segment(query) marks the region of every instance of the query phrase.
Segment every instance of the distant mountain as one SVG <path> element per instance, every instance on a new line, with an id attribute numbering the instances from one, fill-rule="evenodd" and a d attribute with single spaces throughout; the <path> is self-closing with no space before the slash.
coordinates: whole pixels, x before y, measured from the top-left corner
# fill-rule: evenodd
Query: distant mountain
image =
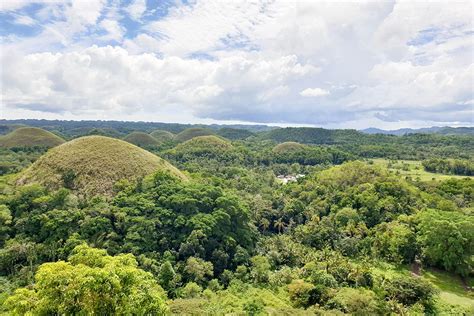
<path id="1" fill-rule="evenodd" d="M 409 134 L 419 133 L 430 134 L 437 133 L 435 134 L 450 135 L 474 135 L 474 127 L 450 127 L 446 126 L 444 127 L 440 127 L 434 126 L 436 127 L 423 128 L 415 129 L 409 128 L 405 128 L 394 130 L 386 130 L 375 128 L 367 128 L 360 131 L 367 134 L 376 134 L 395 135 L 399 136 Z"/>

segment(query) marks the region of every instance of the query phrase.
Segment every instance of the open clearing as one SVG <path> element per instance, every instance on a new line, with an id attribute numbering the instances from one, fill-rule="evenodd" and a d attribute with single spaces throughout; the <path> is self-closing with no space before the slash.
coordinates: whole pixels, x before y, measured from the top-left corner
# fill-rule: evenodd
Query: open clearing
<path id="1" fill-rule="evenodd" d="M 377 159 L 370 159 L 369 162 L 373 162 L 374 165 L 382 166 L 386 168 L 390 171 L 398 174 L 405 177 L 410 177 L 415 180 L 418 178 L 422 181 L 437 181 L 446 180 L 452 178 L 464 178 L 468 177 L 474 180 L 474 177 L 454 175 L 449 175 L 429 172 L 425 171 L 422 165 L 421 161 L 399 160 Z"/>

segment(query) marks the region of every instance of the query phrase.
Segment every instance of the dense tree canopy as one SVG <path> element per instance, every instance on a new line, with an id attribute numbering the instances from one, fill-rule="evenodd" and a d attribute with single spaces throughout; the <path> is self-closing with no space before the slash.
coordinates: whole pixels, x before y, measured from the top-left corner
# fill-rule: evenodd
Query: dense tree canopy
<path id="1" fill-rule="evenodd" d="M 41 265 L 35 275 L 35 283 L 32 289 L 22 288 L 18 289 L 4 303 L 8 312 L 20 315 L 30 312 L 34 314 L 74 314 L 125 315 L 136 314 L 145 315 L 149 314 L 158 315 L 163 315 L 168 311 L 165 303 L 166 295 L 162 288 L 156 284 L 151 274 L 138 268 L 135 258 L 131 255 L 108 256 L 105 251 L 92 248 L 85 245 L 81 245 L 74 248 L 68 262 L 60 261 Z"/>
<path id="2" fill-rule="evenodd" d="M 152 315 L 158 314 L 195 315 L 247 314 L 252 315 L 390 315 L 468 315 L 474 313 L 472 294 L 466 289 L 472 285 L 474 242 L 474 179 L 463 172 L 453 171 L 450 166 L 469 166 L 472 136 L 411 135 L 402 136 L 366 135 L 358 132 L 297 128 L 244 132 L 239 129 L 211 129 L 204 132 L 218 135 L 197 136 L 181 143 L 171 139 L 153 147 L 153 153 L 164 158 L 184 172 L 186 180 L 160 170 L 134 181 L 117 180 L 109 195 L 83 195 L 74 187 L 74 178 L 62 177 L 59 187 L 45 188 L 37 183 L 18 185 L 23 170 L 45 152 L 39 148 L 0 150 L 0 245 L 0 314 L 15 315 L 85 314 Z M 407 163 L 393 160 L 415 158 L 423 177 L 413 177 L 406 170 L 387 167 Z M 72 125 L 54 126 L 70 137 L 91 131 L 87 121 L 85 126 Z M 118 124 L 97 124 L 96 129 L 113 128 L 121 137 L 135 130 Z M 145 125 L 139 130 L 147 133 L 166 126 Z M 168 129 L 177 134 L 185 127 L 170 125 Z M 374 157 L 392 158 L 381 165 Z"/>

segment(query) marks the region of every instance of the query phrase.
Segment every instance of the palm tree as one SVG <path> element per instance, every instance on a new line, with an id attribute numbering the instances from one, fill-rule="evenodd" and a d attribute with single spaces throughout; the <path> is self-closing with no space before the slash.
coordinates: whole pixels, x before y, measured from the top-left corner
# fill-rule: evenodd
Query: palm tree
<path id="1" fill-rule="evenodd" d="M 278 233 L 282 233 L 280 232 L 287 226 L 283 220 L 282 219 L 282 218 L 277 219 L 279 220 L 274 221 L 274 225 L 273 225 L 278 231 Z"/>
<path id="2" fill-rule="evenodd" d="M 265 218 L 261 218 L 259 222 L 259 226 L 261 227 L 263 232 L 265 232 L 267 230 L 270 225 L 270 224 L 269 220 Z"/>

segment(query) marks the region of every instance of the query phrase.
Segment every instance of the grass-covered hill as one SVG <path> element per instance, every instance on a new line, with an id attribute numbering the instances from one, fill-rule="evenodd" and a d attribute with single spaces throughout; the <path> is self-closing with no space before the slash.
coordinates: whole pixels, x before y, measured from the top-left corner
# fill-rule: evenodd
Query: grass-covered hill
<path id="1" fill-rule="evenodd" d="M 176 135 L 175 140 L 179 142 L 184 142 L 191 139 L 195 137 L 202 136 L 212 135 L 216 134 L 211 130 L 206 128 L 188 128 L 190 129 L 185 129 L 185 130 Z"/>
<path id="2" fill-rule="evenodd" d="M 132 132 L 124 138 L 124 140 L 135 145 L 142 147 L 148 147 L 157 146 L 161 143 L 149 134 L 142 132 Z"/>
<path id="3" fill-rule="evenodd" d="M 176 136 L 172 133 L 168 131 L 162 130 L 156 130 L 150 133 L 150 135 L 154 138 L 160 142 L 172 141 L 174 138 Z"/>
<path id="4" fill-rule="evenodd" d="M 91 196 L 99 194 L 109 195 L 113 193 L 114 184 L 119 180 L 126 179 L 133 182 L 149 174 L 159 170 L 166 171 L 179 178 L 185 179 L 184 175 L 177 169 L 166 161 L 151 153 L 127 142 L 116 139 L 100 136 L 87 136 L 70 141 L 49 151 L 21 174 L 17 184 L 39 183 L 53 189 L 64 186 L 87 196 Z"/>
<path id="5" fill-rule="evenodd" d="M 225 151 L 230 150 L 233 148 L 232 144 L 228 141 L 219 137 L 212 135 L 207 136 L 198 136 L 176 146 L 175 150 L 180 152 L 199 151 L 203 151 L 207 152 L 216 151 Z"/>
<path id="6" fill-rule="evenodd" d="M 208 136 L 198 136 L 177 145 L 176 147 L 164 152 L 162 156 L 171 161 L 176 165 L 190 170 L 204 170 L 203 164 L 213 165 L 218 164 L 226 165 L 232 162 L 241 161 L 243 158 L 237 147 L 234 147 L 231 142 L 218 136 L 210 135 Z M 190 167 L 189 163 L 190 163 L 195 167 Z"/>
<path id="7" fill-rule="evenodd" d="M 228 155 L 233 152 L 234 148 L 232 144 L 228 141 L 217 136 L 211 135 L 207 136 L 198 136 L 179 144 L 173 149 L 169 152 L 177 158 L 187 160 L 191 158 L 200 158 L 204 157 L 211 158 L 222 158 Z"/>
<path id="8" fill-rule="evenodd" d="M 0 137 L 0 147 L 12 148 L 33 147 L 44 147 L 48 148 L 56 146 L 64 143 L 64 140 L 58 136 L 48 131 L 39 128 L 29 127 L 22 127 L 14 130 L 8 134 Z"/>
<path id="9" fill-rule="evenodd" d="M 304 145 L 296 142 L 285 142 L 275 146 L 272 151 L 275 153 L 281 154 L 298 152 L 306 149 L 308 147 Z"/>

